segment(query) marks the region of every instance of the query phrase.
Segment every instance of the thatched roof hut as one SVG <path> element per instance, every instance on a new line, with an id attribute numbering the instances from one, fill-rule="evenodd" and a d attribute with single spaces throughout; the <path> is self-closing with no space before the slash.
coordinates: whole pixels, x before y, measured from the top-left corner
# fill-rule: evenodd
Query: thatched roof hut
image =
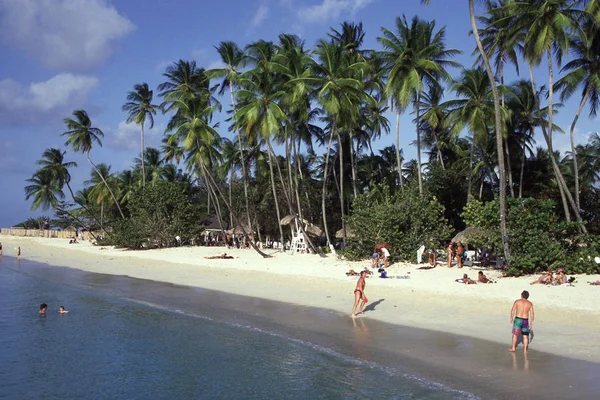
<path id="1" fill-rule="evenodd" d="M 313 224 L 305 219 L 300 220 L 297 216 L 292 215 L 288 215 L 280 220 L 280 225 L 290 225 L 296 220 L 300 221 L 306 233 L 315 236 L 323 236 L 324 234 L 320 227 Z"/>
<path id="2" fill-rule="evenodd" d="M 356 237 L 355 233 L 350 229 L 348 228 L 346 228 L 346 238 L 352 238 Z M 343 229 L 339 229 L 335 234 L 335 237 L 338 238 L 343 238 Z"/>
<path id="3" fill-rule="evenodd" d="M 460 232 L 456 234 L 454 238 L 451 240 L 455 243 L 459 241 L 463 243 L 468 243 L 470 239 L 474 236 L 479 235 L 483 233 L 480 228 L 472 227 L 467 227 L 467 228 Z"/>

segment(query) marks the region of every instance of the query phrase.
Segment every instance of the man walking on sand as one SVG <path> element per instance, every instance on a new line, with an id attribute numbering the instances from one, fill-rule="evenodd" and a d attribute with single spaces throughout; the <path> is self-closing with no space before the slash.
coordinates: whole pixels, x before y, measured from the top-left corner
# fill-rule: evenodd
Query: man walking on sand
<path id="1" fill-rule="evenodd" d="M 529 291 L 523 291 L 520 299 L 516 300 L 511 310 L 511 317 L 510 321 L 513 325 L 512 334 L 512 347 L 508 350 L 515 353 L 517 344 L 518 336 L 522 335 L 523 338 L 524 354 L 526 354 L 528 350 L 529 338 L 530 333 L 533 328 L 534 318 L 534 305 L 528 300 L 529 296 Z"/>
<path id="2" fill-rule="evenodd" d="M 363 313 L 363 308 L 368 301 L 364 293 L 364 291 L 366 284 L 365 280 L 366 278 L 367 271 L 361 271 L 359 280 L 358 281 L 354 293 L 355 299 L 352 311 L 351 317 L 354 318 L 359 314 Z M 360 301 L 361 303 L 358 314 L 354 313 Z"/>

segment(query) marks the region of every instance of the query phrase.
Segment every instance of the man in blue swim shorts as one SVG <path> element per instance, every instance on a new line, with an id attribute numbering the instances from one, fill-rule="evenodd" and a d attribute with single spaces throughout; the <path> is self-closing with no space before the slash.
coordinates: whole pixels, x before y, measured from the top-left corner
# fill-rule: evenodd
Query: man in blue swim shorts
<path id="1" fill-rule="evenodd" d="M 524 353 L 528 353 L 529 335 L 533 328 L 534 316 L 534 306 L 528 299 L 529 295 L 528 291 L 522 291 L 521 298 L 515 301 L 511 310 L 511 316 L 510 321 L 513 326 L 512 333 L 512 347 L 508 350 L 511 352 L 515 352 L 519 335 L 523 336 Z"/>

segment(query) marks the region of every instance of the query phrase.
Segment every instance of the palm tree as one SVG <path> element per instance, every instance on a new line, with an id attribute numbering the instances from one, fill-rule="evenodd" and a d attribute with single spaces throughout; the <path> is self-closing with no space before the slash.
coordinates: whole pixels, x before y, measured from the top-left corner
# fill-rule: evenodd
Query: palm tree
<path id="1" fill-rule="evenodd" d="M 363 92 L 363 80 L 368 66 L 364 61 L 352 62 L 342 47 L 334 43 L 320 40 L 315 51 L 318 61 L 312 64 L 315 77 L 306 80 L 312 82 L 318 89 L 316 97 L 318 102 L 331 119 L 329 138 L 323 177 L 322 215 L 328 244 L 332 243 L 328 234 L 325 202 L 329 160 L 333 138 L 337 136 L 340 152 L 339 156 L 340 164 L 340 204 L 341 208 L 343 239 L 346 235 L 344 218 L 345 210 L 343 179 L 343 149 L 341 137 L 339 130 L 350 130 L 355 127 L 359 117 L 360 105 L 366 103 L 375 103 L 375 99 Z"/>
<path id="2" fill-rule="evenodd" d="M 446 102 L 445 107 L 452 108 L 453 117 L 459 125 L 467 125 L 472 137 L 469 161 L 469 168 L 467 198 L 468 203 L 472 190 L 472 182 L 473 160 L 474 150 L 478 142 L 485 141 L 489 136 L 489 127 L 491 124 L 493 116 L 493 99 L 490 82 L 488 76 L 481 67 L 476 69 L 465 70 L 462 74 L 458 82 L 452 85 L 452 89 L 456 94 L 458 99 Z"/>
<path id="3" fill-rule="evenodd" d="M 44 151 L 41 159 L 36 162 L 37 164 L 42 166 L 41 170 L 45 170 L 50 172 L 56 181 L 58 187 L 62 190 L 65 184 L 67 186 L 73 200 L 83 208 L 89 215 L 92 218 L 98 223 L 97 218 L 84 203 L 79 203 L 77 200 L 70 184 L 71 178 L 69 171 L 69 168 L 78 166 L 76 162 L 65 162 L 64 157 L 67 152 L 56 148 L 49 148 Z"/>
<path id="4" fill-rule="evenodd" d="M 91 185 L 89 193 L 89 198 L 94 204 L 99 204 L 101 208 L 100 219 L 100 225 L 103 226 L 104 220 L 104 205 L 111 200 L 111 193 L 110 189 L 117 191 L 119 189 L 118 182 L 111 174 L 109 166 L 103 163 L 97 165 L 97 169 L 91 170 L 91 179 L 85 182 L 86 185 Z M 104 184 L 105 180 L 109 185 Z"/>
<path id="5" fill-rule="evenodd" d="M 266 139 L 272 190 L 278 221 L 281 221 L 281 217 L 275 181 L 274 165 L 275 161 L 273 149 L 271 143 L 271 137 L 277 133 L 288 118 L 282 108 L 281 103 L 285 93 L 279 84 L 279 78 L 273 69 L 273 60 L 275 52 L 275 47 L 273 43 L 260 40 L 247 46 L 248 62 L 255 67 L 244 73 L 238 82 L 241 88 L 237 91 L 240 107 L 234 115 L 235 122 L 234 127 L 242 132 L 253 141 L 258 135 Z M 278 223 L 281 243 L 283 243 L 283 229 Z M 281 189 L 285 191 L 285 186 Z"/>
<path id="6" fill-rule="evenodd" d="M 588 23 L 578 34 L 570 39 L 570 51 L 573 57 L 562 69 L 566 74 L 556 82 L 555 89 L 561 91 L 561 101 L 568 99 L 581 86 L 581 98 L 579 106 L 570 128 L 570 137 L 575 187 L 575 201 L 578 209 L 580 209 L 580 194 L 578 158 L 574 140 L 575 128 L 580 115 L 586 103 L 589 103 L 589 117 L 596 117 L 600 100 L 600 33 L 595 23 Z"/>
<path id="7" fill-rule="evenodd" d="M 223 94 L 226 87 L 228 87 L 230 92 L 232 108 L 234 115 L 237 110 L 234 91 L 234 85 L 239 77 L 240 73 L 239 69 L 245 66 L 245 53 L 234 43 L 235 42 L 221 42 L 218 47 L 215 47 L 220 56 L 222 62 L 225 66 L 225 68 L 208 71 L 208 75 L 212 78 L 223 78 L 220 88 L 219 94 Z M 248 191 L 248 179 L 246 171 L 246 164 L 244 160 L 244 150 L 241 135 L 238 135 L 239 156 L 241 161 L 242 177 L 244 188 L 244 195 L 246 210 L 246 216 L 249 228 L 251 226 L 251 222 L 249 206 Z"/>
<path id="8" fill-rule="evenodd" d="M 65 196 L 59 186 L 59 182 L 52 171 L 47 169 L 42 169 L 37 171 L 36 171 L 32 177 L 25 180 L 30 184 L 25 187 L 25 198 L 28 200 L 33 197 L 33 203 L 31 209 L 36 210 L 41 207 L 45 211 L 51 208 L 54 209 L 58 208 L 59 203 Z"/>
<path id="9" fill-rule="evenodd" d="M 579 30 L 578 26 L 588 15 L 584 12 L 574 8 L 574 3 L 566 0 L 541 0 L 531 3 L 512 2 L 506 5 L 510 14 L 518 16 L 512 30 L 526 32 L 523 42 L 525 56 L 529 65 L 530 77 L 534 93 L 535 87 L 533 67 L 538 65 L 545 56 L 548 64 L 548 107 L 550 111 L 548 117 L 548 127 L 542 125 L 542 132 L 548 147 L 548 151 L 561 196 L 566 218 L 570 220 L 569 205 L 573 211 L 577 220 L 580 224 L 583 232 L 587 231 L 581 218 L 580 212 L 568 188 L 554 155 L 553 144 L 553 123 L 554 59 L 553 55 L 557 56 L 556 61 L 560 64 L 563 54 L 569 47 L 569 38 L 573 31 Z"/>
<path id="10" fill-rule="evenodd" d="M 488 15 L 479 17 L 479 20 L 484 24 L 484 28 L 480 30 L 482 44 L 489 58 L 494 57 L 494 66 L 499 78 L 500 85 L 504 87 L 504 67 L 506 63 L 513 64 L 519 76 L 519 67 L 517 50 L 522 51 L 522 32 L 512 30 L 511 28 L 514 18 L 507 11 L 505 6 L 509 0 L 499 0 L 497 1 L 488 1 L 486 9 Z M 507 163 L 507 171 L 510 191 L 513 198 L 514 196 L 514 189 L 510 153 L 510 149 L 508 145 L 508 135 L 504 135 L 504 146 Z M 501 100 L 501 106 L 505 107 L 505 96 L 503 92 Z M 482 58 L 478 55 L 478 59 Z"/>
<path id="11" fill-rule="evenodd" d="M 140 152 L 142 176 L 142 186 L 145 187 L 145 176 L 144 159 L 143 155 L 145 150 L 144 137 L 144 125 L 146 121 L 149 121 L 149 126 L 151 130 L 154 125 L 154 120 L 153 116 L 156 115 L 156 108 L 159 106 L 152 104 L 153 95 L 153 91 L 150 90 L 147 83 L 140 84 L 136 84 L 133 91 L 129 91 L 127 97 L 128 102 L 123 105 L 122 109 L 128 113 L 127 123 L 135 123 L 141 126 L 141 152 Z"/>
<path id="12" fill-rule="evenodd" d="M 165 162 L 165 160 L 158 149 L 151 147 L 145 148 L 143 160 L 140 158 L 135 158 L 135 167 L 137 168 L 141 167 L 142 163 L 146 165 L 146 169 L 145 174 L 142 172 L 145 176 L 144 180 L 149 179 L 152 184 L 154 184 L 161 179 L 160 178 L 161 169 Z"/>
<path id="13" fill-rule="evenodd" d="M 65 144 L 71 146 L 74 151 L 83 153 L 88 161 L 99 175 L 106 186 L 122 218 L 125 218 L 118 202 L 114 194 L 106 181 L 90 158 L 89 154 L 94 143 L 102 146 L 101 138 L 105 135 L 99 128 L 92 127 L 92 123 L 86 111 L 82 110 L 77 110 L 72 113 L 75 119 L 65 118 L 64 121 L 68 129 L 62 136 L 68 136 L 67 141 Z"/>
<path id="14" fill-rule="evenodd" d="M 387 94 L 394 102 L 396 109 L 396 147 L 399 151 L 399 118 L 401 113 L 411 101 L 414 102 L 418 122 L 420 118 L 420 98 L 425 84 L 438 85 L 440 80 L 451 80 L 445 68 L 449 66 L 460 67 L 458 63 L 448 60 L 448 59 L 461 52 L 455 49 L 446 49 L 444 41 L 445 27 L 435 32 L 435 21 L 427 22 L 422 20 L 415 16 L 409 24 L 405 16 L 396 18 L 396 33 L 382 28 L 383 37 L 377 39 L 385 47 L 381 55 L 388 70 L 388 81 L 386 87 Z M 417 174 L 419 182 L 419 192 L 423 193 L 421 166 L 421 145 L 420 124 L 417 122 Z M 400 163 L 397 168 L 401 169 Z"/>
<path id="15" fill-rule="evenodd" d="M 504 155 L 503 146 L 503 133 L 502 129 L 503 125 L 501 106 L 500 98 L 493 71 L 479 35 L 479 31 L 477 26 L 475 13 L 474 0 L 468 0 L 471 27 L 475 41 L 485 67 L 492 89 L 494 104 L 494 112 L 496 139 L 497 154 Z M 498 162 L 500 182 L 499 188 L 500 228 L 502 239 L 504 254 L 506 261 L 510 260 L 509 238 L 507 234 L 506 213 L 506 179 L 505 172 L 504 157 L 498 157 Z M 429 4 L 430 0 L 421 0 L 422 3 Z"/>
<path id="16" fill-rule="evenodd" d="M 164 114 L 177 109 L 180 102 L 190 101 L 199 98 L 204 98 L 209 104 L 212 100 L 209 84 L 209 79 L 204 69 L 197 67 L 195 61 L 188 61 L 181 60 L 168 67 L 163 75 L 167 80 L 158 86 L 159 96 L 163 98 L 163 102 L 160 106 Z"/>

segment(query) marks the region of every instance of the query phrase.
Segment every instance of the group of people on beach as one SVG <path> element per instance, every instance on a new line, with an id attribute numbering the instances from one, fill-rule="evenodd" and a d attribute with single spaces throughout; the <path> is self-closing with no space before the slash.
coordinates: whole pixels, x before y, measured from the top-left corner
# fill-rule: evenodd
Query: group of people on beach
<path id="1" fill-rule="evenodd" d="M 39 314 L 42 315 L 46 315 L 46 312 L 48 307 L 46 303 L 42 303 L 40 306 Z M 65 307 L 61 305 L 58 310 L 59 314 L 65 314 L 69 313 L 69 311 L 65 309 Z"/>
<path id="2" fill-rule="evenodd" d="M 464 273 L 462 278 L 456 279 L 456 282 L 470 285 L 471 284 L 483 283 L 484 284 L 494 283 L 496 282 L 487 278 L 483 271 L 479 271 L 478 274 L 477 281 L 473 280 L 474 279 L 469 278 L 468 274 Z"/>
<path id="3" fill-rule="evenodd" d="M 510 314 L 510 322 L 512 325 L 512 345 L 509 351 L 515 353 L 520 335 L 523 339 L 523 352 L 527 354 L 529 342 L 529 336 L 532 331 L 535 316 L 533 303 L 529 300 L 529 291 L 523 291 L 520 298 L 514 302 Z M 351 318 L 355 318 L 364 312 L 364 306 L 368 303 L 368 299 L 365 294 L 366 280 L 368 271 L 362 270 L 354 291 L 354 302 L 351 315 Z M 479 275 L 478 280 L 482 283 L 493 283 L 486 278 L 482 271 L 479 271 Z M 476 284 L 477 282 L 470 280 L 466 273 L 462 278 L 471 282 L 463 282 L 469 284 Z"/>
<path id="4" fill-rule="evenodd" d="M 465 249 L 461 241 L 455 243 L 451 241 L 448 246 L 446 251 L 447 253 L 447 267 L 450 268 L 452 267 L 452 261 L 456 258 L 458 268 L 462 268 L 465 260 Z"/>
<path id="5" fill-rule="evenodd" d="M 383 263 L 383 268 L 389 268 L 389 261 L 390 253 L 388 247 L 382 247 L 378 248 L 376 247 L 373 252 L 371 256 L 371 268 L 379 268 L 381 260 Z"/>
<path id="6" fill-rule="evenodd" d="M 562 268 L 559 268 L 555 274 L 551 271 L 544 273 L 537 279 L 530 283 L 530 285 L 538 284 L 549 285 L 554 285 L 556 286 L 566 284 L 571 284 L 576 282 L 576 279 L 574 277 L 568 278 L 564 272 Z"/>

